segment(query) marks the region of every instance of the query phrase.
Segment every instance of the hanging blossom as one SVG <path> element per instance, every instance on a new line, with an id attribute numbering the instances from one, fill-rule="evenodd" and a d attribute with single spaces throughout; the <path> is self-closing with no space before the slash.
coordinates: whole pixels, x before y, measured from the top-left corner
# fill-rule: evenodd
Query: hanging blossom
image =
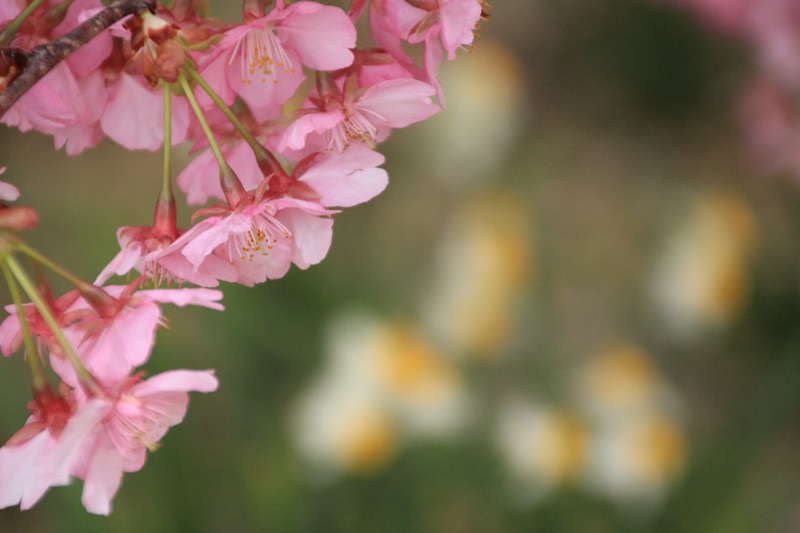
<path id="1" fill-rule="evenodd" d="M 86 402 L 79 411 L 72 396 L 57 396 L 49 389 L 35 392 L 35 400 L 28 405 L 31 415 L 24 426 L 0 449 L 0 509 L 19 504 L 23 511 L 35 505 L 50 487 L 70 484 L 70 467 L 77 459 L 81 447 L 96 425 L 101 421 L 107 410 L 103 401 Z"/>
<path id="2" fill-rule="evenodd" d="M 173 0 L 171 10 L 155 2 L 103 32 L 55 67 L 2 117 L 3 123 L 52 135 L 57 146 L 74 155 L 108 137 L 127 148 L 152 150 L 189 140 L 197 151 L 208 146 L 176 180 L 192 205 L 217 197 L 225 202 L 196 211 L 189 229 L 178 228 L 176 203 L 171 190 L 171 152 L 165 147 L 162 187 L 152 226 L 121 227 L 117 233 L 120 250 L 91 286 L 24 245 L 16 233 L 35 226 L 39 216 L 28 206 L 5 206 L 20 195 L 14 186 L 0 181 L 0 260 L 15 302 L 0 327 L 0 350 L 8 358 L 24 344 L 34 389 L 28 421 L 0 450 L 0 508 L 16 505 L 31 508 L 50 487 L 83 479 L 83 504 L 91 513 L 108 514 L 124 473 L 138 471 L 169 428 L 184 419 L 190 391 L 211 392 L 219 386 L 213 371 L 173 370 L 145 380 L 137 370 L 151 358 L 157 329 L 166 323 L 160 305 L 167 303 L 222 309 L 220 292 L 201 288 L 141 290 L 141 283 L 186 282 L 210 288 L 223 281 L 252 285 L 283 276 L 292 264 L 304 269 L 322 260 L 330 247 L 334 213 L 373 198 L 388 185 L 383 156 L 372 149 L 395 129 L 427 118 L 440 109 L 431 100 L 435 93 L 443 100 L 435 73 L 443 50 L 452 58 L 458 48 L 470 45 L 484 5 L 476 0 L 375 0 L 372 5 L 373 39 L 386 49 L 358 49 L 354 21 L 367 3 L 355 0 L 349 12 L 312 1 L 246 0 L 243 23 L 227 26 L 206 17 L 204 0 Z M 105 8 L 99 0 L 44 0 L 23 11 L 23 1 L 0 1 L 0 91 L 5 90 L 37 57 L 26 52 L 61 37 Z M 66 279 L 77 288 L 55 299 L 42 275 L 36 288 L 15 258 L 19 254 Z M 416 65 L 402 48 L 403 43 L 425 43 L 425 69 Z M 143 275 L 127 286 L 103 286 L 111 277 L 137 270 Z M 316 70 L 317 92 L 296 95 L 308 72 Z M 43 370 L 45 360 L 61 380 L 56 393 L 50 388 Z M 290 122 L 289 99 L 306 103 Z M 24 305 L 19 288 L 34 302 Z"/>
<path id="3" fill-rule="evenodd" d="M 312 134 L 318 139 L 311 146 L 326 149 L 337 148 L 341 153 L 354 141 L 362 141 L 372 147 L 387 137 L 392 129 L 401 128 L 428 118 L 438 111 L 439 107 L 430 101 L 436 91 L 431 85 L 414 79 L 407 78 L 384 80 L 369 86 L 360 86 L 358 75 L 350 75 L 344 79 L 342 88 L 330 81 L 322 84 L 322 94 L 309 97 L 306 107 L 299 112 L 299 117 L 287 127 L 278 145 L 279 150 L 291 149 L 300 150 L 306 147 L 307 137 Z"/>
<path id="4" fill-rule="evenodd" d="M 201 210 L 195 216 L 211 215 L 197 223 L 165 250 L 153 256 L 156 261 L 179 254 L 192 265 L 192 272 L 211 268 L 207 261 L 222 257 L 237 271 L 237 282 L 248 286 L 284 276 L 292 263 L 304 269 L 323 260 L 330 246 L 333 221 L 329 216 L 336 213 L 331 207 L 348 207 L 367 201 L 381 192 L 389 182 L 385 170 L 376 167 L 384 162 L 383 156 L 364 147 L 344 154 L 313 155 L 296 166 L 292 175 L 269 175 L 256 190 L 250 192 L 247 200 L 232 208 L 222 205 Z M 176 272 L 181 278 L 184 272 Z"/>
<path id="5" fill-rule="evenodd" d="M 136 269 L 146 278 L 158 286 L 163 282 L 170 283 L 187 282 L 206 287 L 216 287 L 220 281 L 236 282 L 236 273 L 232 266 L 222 258 L 210 258 L 202 265 L 195 268 L 180 254 L 165 253 L 179 236 L 183 234 L 183 229 L 165 234 L 158 226 L 138 226 L 118 228 L 117 237 L 121 250 L 101 272 L 94 283 L 102 284 L 115 275 L 123 276 Z"/>
<path id="6" fill-rule="evenodd" d="M 407 42 L 413 44 L 424 43 L 425 47 L 424 64 L 427 81 L 435 87 L 441 100 L 443 96 L 438 77 L 438 69 L 445 51 L 449 60 L 455 59 L 457 50 L 471 46 L 481 21 L 487 17 L 488 3 L 481 0 L 372 0 L 369 19 L 372 37 L 403 65 L 411 69 L 415 69 L 414 62 L 403 49 L 402 43 Z"/>
<path id="7" fill-rule="evenodd" d="M 413 44 L 423 42 L 428 46 L 438 46 L 446 51 L 449 59 L 454 59 L 458 49 L 470 45 L 474 38 L 474 31 L 485 14 L 484 8 L 489 6 L 480 0 L 374 0 L 370 15 L 373 36 L 380 42 L 388 44 L 387 49 L 394 50 L 399 39 Z"/>
<path id="8" fill-rule="evenodd" d="M 158 150 L 163 143 L 164 107 L 162 94 L 166 84 L 174 83 L 179 69 L 189 57 L 186 49 L 201 50 L 208 47 L 220 24 L 216 20 L 197 17 L 193 10 L 183 13 L 184 19 L 179 20 L 164 6 L 158 5 L 156 14 L 130 18 L 125 24 L 119 23 L 101 33 L 58 65 L 18 101 L 2 118 L 2 122 L 24 131 L 35 130 L 54 136 L 56 148 L 65 147 L 68 155 L 75 155 L 108 137 L 128 149 Z M 48 8 L 48 2 L 32 14 L 14 39 L 13 46 L 28 50 L 62 36 L 77 24 L 86 20 L 103 7 L 99 0 L 76 0 L 65 11 L 60 3 Z M 172 111 L 172 144 L 180 144 L 186 139 L 192 116 L 185 99 L 174 99 Z M 12 10 L 7 13 L 0 12 L 0 26 L 20 13 Z M 11 71 L 17 74 L 20 67 L 11 62 Z"/>
<path id="9" fill-rule="evenodd" d="M 97 132 L 97 122 L 107 99 L 102 82 L 102 75 L 97 69 L 99 63 L 94 60 L 93 51 L 107 50 L 110 42 L 101 37 L 82 50 L 81 56 L 57 65 L 38 83 L 31 88 L 0 120 L 4 124 L 16 127 L 23 131 L 35 130 L 55 136 L 56 148 L 66 146 L 70 154 L 77 153 L 86 147 L 95 145 L 101 139 Z M 12 47 L 26 51 L 62 36 L 75 26 L 82 11 L 103 7 L 99 0 L 77 0 L 69 3 L 56 3 L 46 2 L 33 12 L 21 26 L 11 43 Z M 5 2 L 7 8 L 0 12 L 0 28 L 11 21 L 22 12 L 16 2 Z M 15 65 L 13 61 L 10 65 L 12 71 L 21 71 L 24 65 Z"/>
<path id="10" fill-rule="evenodd" d="M 212 392 L 218 388 L 218 382 L 212 371 L 173 370 L 143 380 L 140 375 L 128 376 L 116 383 L 88 393 L 80 388 L 68 390 L 57 396 L 52 393 L 39 393 L 31 408 L 32 415 L 23 427 L 0 450 L 0 508 L 19 504 L 23 510 L 32 507 L 50 487 L 68 484 L 71 476 L 84 480 L 82 502 L 89 512 L 105 515 L 111 512 L 111 501 L 118 491 L 124 472 L 136 472 L 143 467 L 148 449 L 154 450 L 170 427 L 183 421 L 187 408 L 189 391 Z"/>
<path id="11" fill-rule="evenodd" d="M 356 29 L 342 9 L 313 2 L 297 2 L 286 6 L 283 0 L 277 0 L 273 9 L 266 15 L 249 20 L 228 30 L 213 52 L 199 59 L 199 70 L 228 105 L 239 95 L 257 116 L 263 116 L 268 108 L 276 112 L 296 91 L 304 79 L 303 66 L 317 70 L 335 70 L 350 65 L 353 60 L 352 48 L 356 46 Z M 212 102 L 203 95 L 199 95 L 204 107 L 212 107 Z"/>
<path id="12" fill-rule="evenodd" d="M 112 286 L 103 288 L 108 299 L 92 306 L 77 290 L 71 291 L 53 302 L 52 309 L 65 335 L 75 348 L 84 366 L 102 383 L 118 381 L 149 359 L 155 340 L 156 329 L 165 322 L 159 304 L 168 303 L 180 306 L 197 305 L 217 310 L 224 309 L 219 302 L 222 292 L 206 289 L 136 290 L 137 282 L 128 286 Z M 52 367 L 66 383 L 73 387 L 78 386 L 78 378 L 53 333 L 33 305 L 27 305 L 25 309 L 26 318 L 32 333 L 49 352 Z M 0 325 L 0 349 L 7 358 L 16 352 L 22 344 L 23 334 L 14 305 L 5 308 L 11 314 Z"/>
<path id="13" fill-rule="evenodd" d="M 186 49 L 207 49 L 217 32 L 217 23 L 212 19 L 198 19 L 191 13 L 186 14 L 187 20 L 178 20 L 165 6 L 158 6 L 156 14 L 132 18 L 113 30 L 115 37 L 113 50 L 104 63 L 108 100 L 100 120 L 103 133 L 119 144 L 130 149 L 158 150 L 164 142 L 164 90 L 171 90 L 169 86 L 177 81 L 181 67 L 192 59 Z M 187 140 L 192 123 L 190 107 L 185 98 L 173 98 L 170 112 L 171 126 L 171 144 L 178 145 Z"/>

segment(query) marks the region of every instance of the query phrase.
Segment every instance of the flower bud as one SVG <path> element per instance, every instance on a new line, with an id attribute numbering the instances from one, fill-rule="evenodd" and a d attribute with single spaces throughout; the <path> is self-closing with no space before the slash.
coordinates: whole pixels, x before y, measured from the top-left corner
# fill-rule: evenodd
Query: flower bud
<path id="1" fill-rule="evenodd" d="M 0 208 L 0 228 L 9 229 L 17 232 L 32 229 L 38 225 L 39 219 L 38 212 L 33 208 L 28 206 L 13 206 Z"/>

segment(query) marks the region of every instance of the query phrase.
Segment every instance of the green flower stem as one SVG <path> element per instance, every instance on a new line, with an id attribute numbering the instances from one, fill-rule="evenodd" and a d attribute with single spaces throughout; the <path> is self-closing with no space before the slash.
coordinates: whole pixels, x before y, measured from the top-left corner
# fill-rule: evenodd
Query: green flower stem
<path id="1" fill-rule="evenodd" d="M 209 142 L 210 146 L 219 166 L 220 172 L 220 182 L 227 201 L 232 209 L 247 197 L 246 191 L 236 175 L 224 157 L 213 133 L 184 74 L 181 72 L 179 76 L 179 81 L 184 92 Z"/>
<path id="2" fill-rule="evenodd" d="M 77 288 L 81 288 L 89 283 L 81 279 L 26 244 L 20 241 L 15 247 L 30 258 L 41 264 L 66 280 Z"/>
<path id="3" fill-rule="evenodd" d="M 101 316 L 106 317 L 114 316 L 119 310 L 121 306 L 119 301 L 111 296 L 102 289 L 76 276 L 26 244 L 21 242 L 16 245 L 17 249 L 25 254 L 31 259 L 39 263 L 65 279 L 75 287 L 87 301 Z"/>
<path id="4" fill-rule="evenodd" d="M 256 157 L 260 169 L 266 174 L 281 171 L 283 170 L 274 155 L 261 145 L 228 106 L 193 67 L 188 65 L 184 67 L 188 73 L 206 93 L 223 113 L 252 149 Z"/>
<path id="5" fill-rule="evenodd" d="M 48 304 L 42 298 L 16 259 L 8 253 L 4 258 L 5 263 L 23 290 L 30 299 L 50 329 L 63 352 L 73 367 L 80 382 L 87 387 L 89 392 L 96 396 L 103 396 L 104 392 L 91 374 L 84 366 L 71 345 L 64 335 Z"/>
<path id="6" fill-rule="evenodd" d="M 29 364 L 31 368 L 33 389 L 40 390 L 48 386 L 42 363 L 34 342 L 24 310 L 21 296 L 18 285 L 8 266 L 5 262 L 0 262 L 0 265 L 16 309 L 18 319 L 19 319 L 25 345 L 28 356 Z"/>
<path id="7" fill-rule="evenodd" d="M 171 124 L 172 120 L 171 111 L 171 91 L 169 87 L 164 87 L 164 134 L 162 186 L 156 206 L 153 225 L 154 229 L 173 238 L 177 238 L 177 209 L 171 183 L 172 179 L 171 172 L 172 161 L 171 154 L 172 131 Z"/>
<path id="8" fill-rule="evenodd" d="M 59 25 L 65 18 L 68 10 L 74 0 L 65 0 L 50 9 L 45 16 L 45 18 L 53 29 L 54 28 Z"/>
<path id="9" fill-rule="evenodd" d="M 40 6 L 44 3 L 44 0 L 34 0 L 13 20 L 7 25 L 0 35 L 0 47 L 8 47 L 11 43 L 22 25 L 29 16 Z"/>
<path id="10" fill-rule="evenodd" d="M 171 113 L 171 92 L 168 87 L 164 87 L 164 153 L 161 196 L 162 200 L 169 201 L 174 201 L 171 186 L 171 147 L 172 131 L 171 124 L 172 120 Z"/>

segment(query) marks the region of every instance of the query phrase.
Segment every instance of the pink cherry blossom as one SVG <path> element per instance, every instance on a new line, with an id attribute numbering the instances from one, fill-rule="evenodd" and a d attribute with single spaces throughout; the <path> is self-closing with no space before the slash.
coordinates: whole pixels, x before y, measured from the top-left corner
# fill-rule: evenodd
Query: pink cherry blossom
<path id="1" fill-rule="evenodd" d="M 387 137 L 392 129 L 401 128 L 430 117 L 438 111 L 439 107 L 430 101 L 436 91 L 431 85 L 414 79 L 393 79 L 380 82 L 372 86 L 359 88 L 356 77 L 348 77 L 342 90 L 332 86 L 326 94 L 310 99 L 314 108 L 303 109 L 300 115 L 286 130 L 278 145 L 279 150 L 289 149 L 299 150 L 305 147 L 307 137 L 313 133 L 321 138 L 317 144 L 330 148 L 334 147 L 343 152 L 353 140 L 362 140 L 372 146 Z"/>
<path id="2" fill-rule="evenodd" d="M 143 467 L 148 449 L 154 450 L 170 427 L 180 423 L 185 416 L 189 399 L 188 392 L 214 392 L 218 387 L 218 381 L 211 370 L 201 371 L 175 370 L 159 374 L 143 381 L 139 376 L 129 377 L 112 388 L 107 389 L 110 408 L 84 440 L 78 459 L 70 467 L 70 474 L 84 480 L 82 502 L 87 510 L 92 513 L 106 515 L 111 512 L 111 501 L 118 491 L 124 472 L 135 472 Z M 76 393 L 78 405 L 98 401 Z"/>
<path id="3" fill-rule="evenodd" d="M 97 277 L 94 284 L 103 284 L 114 275 L 122 276 L 135 269 L 157 286 L 163 282 L 170 283 L 175 282 L 179 283 L 186 282 L 206 287 L 218 286 L 218 280 L 227 281 L 236 281 L 236 274 L 233 268 L 221 258 L 217 260 L 211 258 L 201 267 L 195 270 L 181 254 L 164 253 L 177 238 L 166 234 L 151 227 L 122 227 L 116 232 L 121 249 Z"/>
<path id="4" fill-rule="evenodd" d="M 438 44 L 446 50 L 450 60 L 454 59 L 457 49 L 472 44 L 474 36 L 474 31 L 480 20 L 484 4 L 479 0 L 373 0 L 370 21 L 373 27 L 373 36 L 383 45 L 381 36 L 387 32 L 394 37 L 413 43 L 425 42 L 429 46 Z"/>
<path id="5" fill-rule="evenodd" d="M 342 9 L 313 2 L 298 2 L 285 6 L 283 0 L 278 0 L 270 13 L 232 28 L 218 45 L 217 52 L 201 58 L 199 65 L 202 75 L 229 104 L 237 94 L 255 111 L 282 104 L 292 96 L 304 78 L 302 65 L 317 70 L 333 70 L 346 67 L 354 60 L 350 49 L 356 45 L 356 29 Z M 210 100 L 200 99 L 208 105 Z"/>
<path id="6" fill-rule="evenodd" d="M 449 60 L 455 59 L 458 48 L 470 46 L 474 39 L 474 33 L 484 15 L 483 9 L 486 4 L 481 0 L 373 0 L 370 12 L 370 21 L 371 33 L 378 43 L 397 59 L 400 64 L 416 74 L 418 78 L 427 80 L 436 90 L 440 102 L 444 102 L 443 92 L 438 79 L 438 68 L 445 51 Z M 403 40 L 410 43 L 425 43 L 424 63 L 425 67 L 424 77 L 416 73 L 414 63 L 402 47 Z"/>
<path id="7" fill-rule="evenodd" d="M 336 152 L 312 155 L 296 166 L 291 177 L 271 175 L 252 193 L 249 201 L 234 208 L 218 207 L 201 210 L 198 214 L 211 216 L 199 222 L 167 248 L 161 254 L 181 254 L 196 270 L 203 269 L 210 271 L 208 261 L 215 257 L 225 258 L 238 272 L 238 282 L 248 286 L 281 277 L 287 272 L 291 262 L 304 269 L 322 260 L 327 253 L 332 237 L 331 207 L 347 207 L 366 201 L 381 192 L 389 182 L 386 172 L 376 167 L 384 162 L 384 157 L 365 146 L 354 146 L 343 154 Z"/>
<path id="8" fill-rule="evenodd" d="M 31 402 L 32 415 L 23 427 L 0 450 L 0 509 L 18 504 L 22 510 L 28 509 L 37 503 L 50 486 L 68 485 L 70 469 L 80 453 L 85 440 L 104 416 L 109 412 L 110 404 L 102 400 L 89 400 L 76 409 L 73 398 L 55 397 L 48 389 L 37 392 L 37 402 Z"/>
<path id="9" fill-rule="evenodd" d="M 69 130 L 83 131 L 83 127 L 90 127 L 97 122 L 105 105 L 106 97 L 99 75 L 78 80 L 66 64 L 59 64 L 20 98 L 17 102 L 3 117 L 1 122 L 10 126 L 14 126 L 23 131 L 35 130 L 48 134 L 62 133 Z M 81 141 L 82 146 L 91 145 L 91 141 Z"/>
<path id="10" fill-rule="evenodd" d="M 385 156 L 358 142 L 341 154 L 335 153 L 323 154 L 316 158 L 313 165 L 308 166 L 298 179 L 302 183 L 309 186 L 319 197 L 317 201 L 324 207 L 350 207 L 368 201 L 383 191 L 388 184 L 388 176 L 385 170 L 378 168 L 385 160 Z"/>
<path id="11" fill-rule="evenodd" d="M 21 347 L 23 340 L 21 326 L 16 310 L 16 306 L 12 304 L 4 308 L 9 314 L 0 325 L 0 349 L 5 357 L 10 357 Z M 60 349 L 49 327 L 35 308 L 34 304 L 25 304 L 23 308 L 31 333 L 43 347 L 49 351 L 53 350 L 57 351 Z M 68 323 L 75 318 L 67 315 L 67 311 L 79 296 L 78 291 L 71 291 L 50 302 L 51 311 L 58 322 L 62 324 Z"/>
<path id="12" fill-rule="evenodd" d="M 217 390 L 218 382 L 212 371 L 173 370 L 144 380 L 138 375 L 126 377 L 90 395 L 78 388 L 56 397 L 47 389 L 39 392 L 31 408 L 33 414 L 22 429 L 0 450 L 0 508 L 19 504 L 23 510 L 32 507 L 51 486 L 67 485 L 72 475 L 84 480 L 82 501 L 88 511 L 97 514 L 109 514 L 112 500 L 121 485 L 123 472 L 136 472 L 145 464 L 147 449 L 155 449 L 169 428 L 181 422 L 185 416 L 189 391 L 210 392 Z"/>
<path id="13" fill-rule="evenodd" d="M 293 260 L 302 268 L 318 262 L 324 257 L 330 244 L 332 220 L 325 217 L 333 212 L 313 202 L 291 198 L 255 201 L 234 210 L 220 209 L 220 214 L 205 219 L 195 225 L 173 244 L 172 248 L 182 254 L 195 269 L 208 268 L 207 262 L 215 256 L 225 258 L 235 268 L 238 275 L 237 281 L 247 286 L 282 277 L 288 270 Z"/>
<path id="14" fill-rule="evenodd" d="M 107 99 L 102 75 L 97 69 L 110 49 L 110 36 L 104 33 L 67 60 L 64 64 L 59 64 L 17 101 L 1 120 L 5 124 L 18 127 L 21 131 L 36 130 L 56 137 L 56 148 L 66 147 L 68 154 L 72 155 L 97 144 L 101 137 L 96 125 Z M 95 10 L 103 6 L 98 0 L 76 0 L 69 7 L 63 21 L 56 28 L 46 16 L 46 9 L 35 11 L 22 27 L 14 39 L 13 46 L 28 50 L 65 34 L 81 19 L 81 14 L 87 10 Z"/>
<path id="15" fill-rule="evenodd" d="M 164 321 L 159 304 L 170 303 L 178 306 L 197 305 L 217 310 L 224 309 L 219 302 L 223 293 L 214 290 L 185 288 L 180 289 L 135 290 L 135 285 L 104 287 L 105 292 L 112 297 L 115 308 L 103 316 L 75 291 L 71 291 L 54 302 L 53 312 L 60 325 L 65 336 L 76 351 L 82 363 L 101 383 L 116 382 L 149 359 L 154 342 L 156 330 Z M 73 387 L 78 387 L 78 380 L 73 367 L 54 338 L 52 332 L 31 304 L 24 306 L 31 332 L 51 354 L 50 362 L 52 367 L 66 383 Z M 0 347 L 5 356 L 9 356 L 18 350 L 22 342 L 22 333 L 15 307 L 10 305 L 5 309 L 11 314 L 0 325 Z"/>
<path id="16" fill-rule="evenodd" d="M 216 290 L 187 288 L 175 289 L 140 290 L 131 292 L 131 286 L 111 286 L 103 288 L 108 294 L 117 299 L 120 305 L 117 311 L 109 316 L 102 316 L 81 297 L 67 311 L 68 315 L 79 316 L 79 319 L 63 327 L 64 334 L 72 341 L 84 366 L 102 383 L 118 381 L 149 359 L 155 340 L 156 329 L 165 322 L 159 304 L 170 303 L 178 306 L 197 305 L 217 310 L 224 309 L 219 302 L 223 294 Z M 77 381 L 72 366 L 66 358 L 51 356 L 51 365 L 66 383 L 76 387 Z"/>

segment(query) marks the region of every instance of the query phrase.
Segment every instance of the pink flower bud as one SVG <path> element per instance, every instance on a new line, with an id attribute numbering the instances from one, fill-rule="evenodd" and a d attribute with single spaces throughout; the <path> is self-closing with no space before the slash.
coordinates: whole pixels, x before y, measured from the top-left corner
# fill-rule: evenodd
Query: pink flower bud
<path id="1" fill-rule="evenodd" d="M 37 226 L 39 221 L 39 217 L 38 213 L 34 208 L 27 206 L 15 206 L 0 208 L 0 227 L 10 229 L 18 232 L 31 229 Z"/>

